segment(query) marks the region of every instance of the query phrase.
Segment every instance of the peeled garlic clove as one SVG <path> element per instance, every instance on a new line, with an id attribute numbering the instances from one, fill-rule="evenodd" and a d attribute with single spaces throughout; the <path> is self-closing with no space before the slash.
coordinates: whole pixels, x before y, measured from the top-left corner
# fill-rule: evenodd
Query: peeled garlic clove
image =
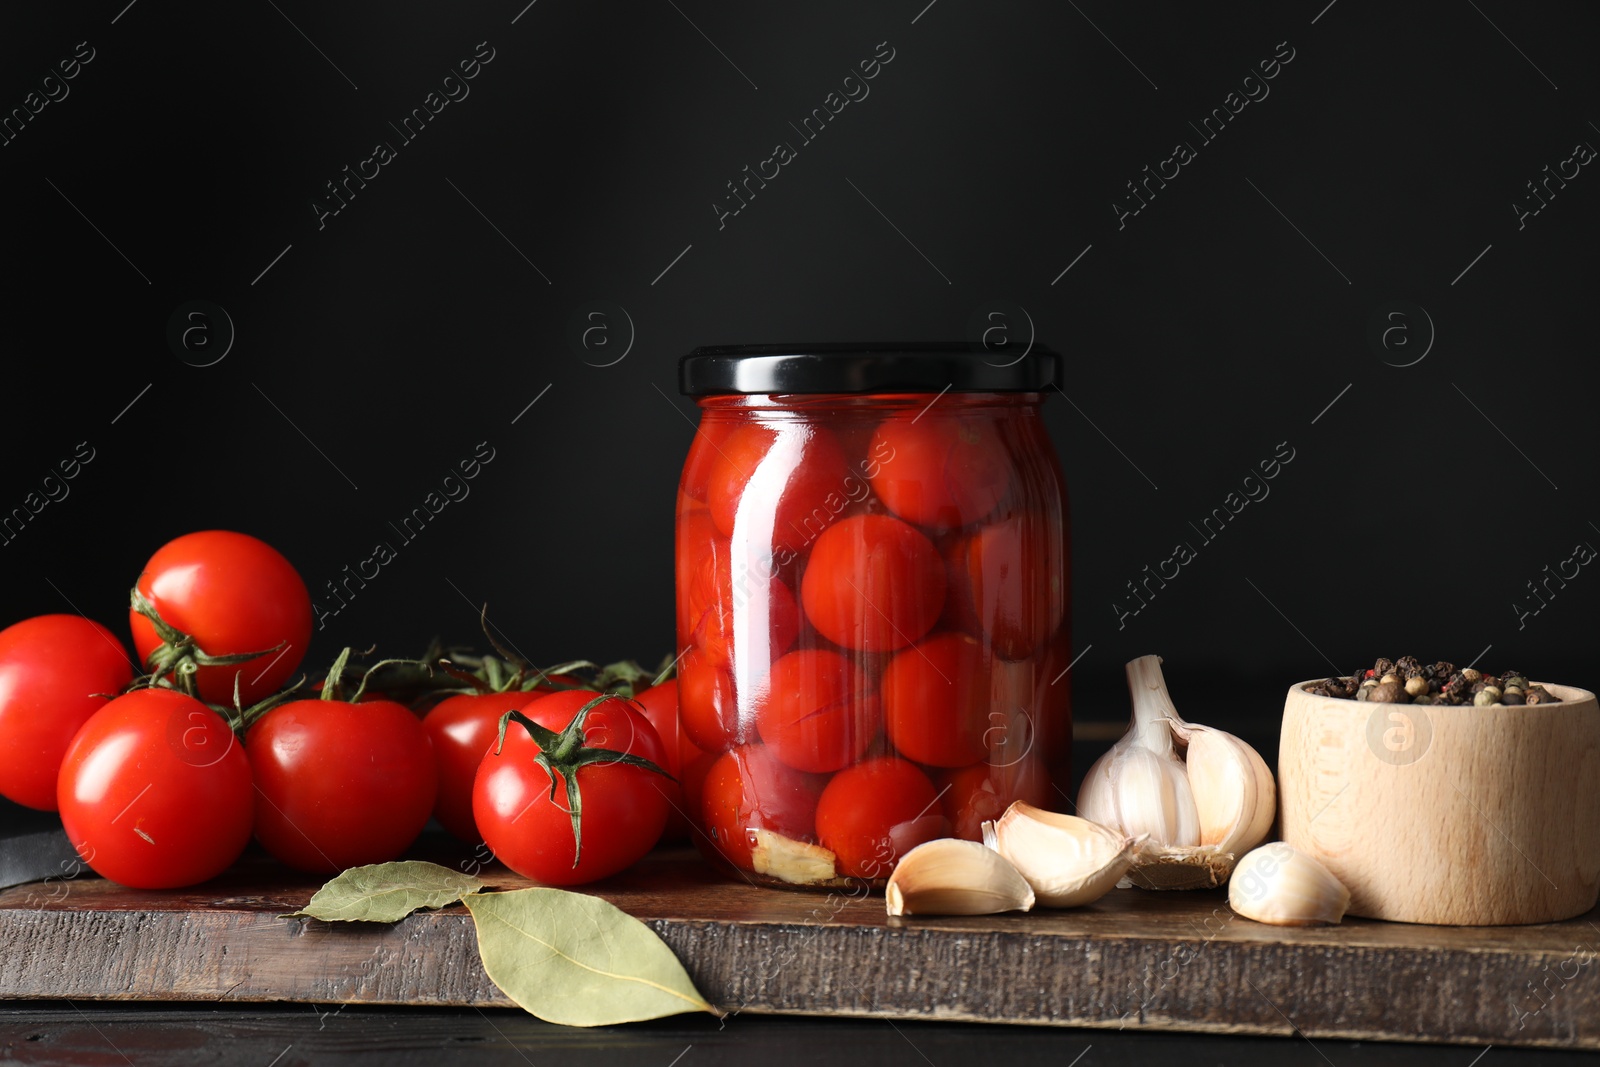
<path id="1" fill-rule="evenodd" d="M 911 849 L 900 860 L 886 885 L 885 894 L 888 915 L 983 915 L 1015 910 L 1028 911 L 1035 903 L 1035 894 L 1018 870 L 1002 856 L 977 842 L 948 838 L 932 840 Z"/>
<path id="2" fill-rule="evenodd" d="M 1249 852 L 1236 864 L 1229 887 L 1229 905 L 1236 913 L 1262 923 L 1295 926 L 1339 923 L 1350 901 L 1349 890 L 1315 858 L 1283 842 L 1274 842 Z"/>
<path id="3" fill-rule="evenodd" d="M 1093 902 L 1111 890 L 1133 862 L 1137 840 L 1081 817 L 1045 811 L 1017 801 L 995 823 L 984 823 L 985 841 L 1016 868 L 1036 895 L 1039 905 L 1062 908 L 1079 906 Z"/>
<path id="4" fill-rule="evenodd" d="M 1276 791 L 1272 775 L 1261 756 L 1236 736 L 1218 729 L 1183 722 L 1172 727 L 1181 740 L 1187 741 L 1186 772 L 1197 811 L 1200 845 L 1215 845 L 1220 851 L 1241 854 L 1262 842 L 1270 831 L 1275 813 Z"/>
<path id="5" fill-rule="evenodd" d="M 753 840 L 751 849 L 752 865 L 755 872 L 795 884 L 812 884 L 830 881 L 837 877 L 835 853 L 821 846 L 795 840 L 765 829 L 757 828 L 752 831 Z"/>

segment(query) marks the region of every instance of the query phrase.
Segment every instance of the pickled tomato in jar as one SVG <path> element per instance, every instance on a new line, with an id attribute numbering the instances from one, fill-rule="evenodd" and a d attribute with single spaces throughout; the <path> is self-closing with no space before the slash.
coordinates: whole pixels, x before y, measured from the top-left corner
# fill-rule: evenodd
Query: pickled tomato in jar
<path id="1" fill-rule="evenodd" d="M 697 845 L 708 860 L 731 874 L 778 887 L 883 884 L 904 852 L 938 836 L 980 840 L 982 825 L 1018 799 L 1043 807 L 1069 788 L 1071 718 L 1067 500 L 1061 469 L 1038 412 L 1046 390 L 1060 382 L 1060 357 L 1038 346 L 1006 364 L 964 345 L 829 345 L 701 348 L 680 361 L 680 385 L 702 411 L 676 496 L 676 580 L 682 773 Z"/>

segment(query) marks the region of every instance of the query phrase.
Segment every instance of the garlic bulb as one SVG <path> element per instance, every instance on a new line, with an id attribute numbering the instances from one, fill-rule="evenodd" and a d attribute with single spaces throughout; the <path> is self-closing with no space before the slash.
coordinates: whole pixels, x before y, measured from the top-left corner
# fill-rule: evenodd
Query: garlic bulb
<path id="1" fill-rule="evenodd" d="M 1093 902 L 1113 889 L 1132 863 L 1138 841 L 1081 817 L 1045 811 L 1019 801 L 1012 804 L 998 821 L 983 823 L 984 843 L 1015 866 L 1043 906 L 1062 908 L 1080 906 Z"/>
<path id="2" fill-rule="evenodd" d="M 1133 717 L 1126 735 L 1091 767 L 1080 790 L 1077 809 L 1082 817 L 1134 837 L 1145 835 L 1127 877 L 1133 884 L 1152 889 L 1212 888 L 1227 880 L 1236 858 L 1265 839 L 1275 816 L 1276 794 L 1271 772 L 1257 752 L 1231 733 L 1184 721 L 1171 702 L 1157 656 L 1149 655 L 1131 661 L 1125 666 L 1133 702 Z"/>
<path id="3" fill-rule="evenodd" d="M 1229 905 L 1236 913 L 1259 922 L 1277 925 L 1306 925 L 1340 923 L 1351 897 L 1347 888 L 1315 858 L 1283 842 L 1274 842 L 1251 851 L 1237 863 L 1229 887 Z"/>
<path id="4" fill-rule="evenodd" d="M 918 845 L 899 860 L 884 890 L 888 915 L 981 915 L 1015 910 L 1028 911 L 1035 903 L 1035 894 L 1018 870 L 1001 855 L 977 842 L 944 837 Z"/>

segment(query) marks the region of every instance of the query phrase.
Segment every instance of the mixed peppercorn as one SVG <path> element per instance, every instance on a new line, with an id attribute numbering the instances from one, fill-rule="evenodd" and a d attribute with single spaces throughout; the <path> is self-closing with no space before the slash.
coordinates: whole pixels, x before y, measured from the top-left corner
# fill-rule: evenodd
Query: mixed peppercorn
<path id="1" fill-rule="evenodd" d="M 1447 661 L 1425 664 L 1408 655 L 1395 661 L 1380 657 L 1372 668 L 1353 676 L 1332 677 L 1308 686 L 1307 691 L 1314 695 L 1383 703 L 1406 703 L 1428 705 L 1532 705 L 1558 702 L 1558 698 L 1539 685 L 1531 684 L 1522 672 L 1508 671 L 1496 676 L 1468 667 L 1459 669 Z"/>

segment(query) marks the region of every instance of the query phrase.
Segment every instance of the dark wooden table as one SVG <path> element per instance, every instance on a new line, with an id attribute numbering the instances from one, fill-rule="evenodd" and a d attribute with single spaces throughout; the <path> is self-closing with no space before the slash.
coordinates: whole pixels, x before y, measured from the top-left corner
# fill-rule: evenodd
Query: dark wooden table
<path id="1" fill-rule="evenodd" d="M 778 1067 L 868 1063 L 908 1067 L 1109 1067 L 1172 1064 L 1182 1067 L 1364 1067 L 1393 1064 L 1409 1067 L 1557 1067 L 1595 1062 L 1592 1054 L 1462 1046 L 1422 1046 L 1372 1042 L 1095 1031 L 1012 1026 L 738 1016 L 720 1025 L 710 1018 L 673 1020 L 597 1030 L 577 1030 L 548 1025 L 517 1011 L 350 1007 L 332 1005 L 231 1008 L 208 1005 L 122 1005 L 53 1003 L 0 1006 L 0 1062 L 149 1067 L 297 1067 L 313 1063 L 333 1067 L 544 1067 L 553 1063 L 566 1067 Z"/>
<path id="2" fill-rule="evenodd" d="M 1159 899 L 1129 891 L 1086 911 L 891 925 L 878 899 L 829 903 L 825 896 L 777 893 L 721 882 L 682 857 L 661 856 L 599 890 L 649 922 L 683 956 L 707 995 L 739 1011 L 724 1021 L 692 1017 L 592 1031 L 552 1027 L 511 1008 L 481 976 L 467 918 L 460 908 L 362 932 L 283 923 L 276 914 L 304 901 L 315 884 L 256 859 L 213 885 L 171 894 L 132 894 L 91 878 L 0 891 L 0 999 L 0 1020 L 0 1061 L 76 1064 L 444 1064 L 613 1063 L 689 1067 L 706 1063 L 904 1063 L 916 1067 L 988 1063 L 1090 1067 L 1096 1064 L 1406 1064 L 1469 1067 L 1577 1061 L 1578 1052 L 1515 1050 L 1475 1026 L 1567 1047 L 1600 1035 L 1600 974 L 1586 966 L 1518 1030 L 1516 1013 L 1541 1004 L 1526 987 L 1600 933 L 1586 923 L 1485 933 L 1359 922 L 1289 940 L 1239 918 L 1220 926 L 1221 893 Z M 1351 1037 L 1349 1004 L 1392 1030 L 1416 1029 L 1419 1006 L 1436 1026 L 1455 1020 L 1454 1044 L 1410 1045 Z M 972 1005 L 1005 1005 L 1033 1025 L 925 1021 L 951 1004 L 952 982 Z M 1056 985 L 1018 990 L 1015 964 L 1008 973 L 979 945 L 1009 936 L 1014 960 Z M 1211 1034 L 1158 1031 L 1196 1010 L 1209 1013 Z M 873 1011 L 892 1019 L 757 1015 L 757 1011 Z M 1041 967 L 1041 932 L 1050 951 L 1076 953 L 1073 968 Z M 1122 979 L 1093 998 L 1084 977 L 1094 968 Z M 662 899 L 662 863 L 674 868 L 678 897 Z M 426 858 L 455 863 L 450 847 L 433 838 Z M 1085 766 L 1114 732 L 1078 747 Z M 829 917 L 821 930 L 803 914 L 820 905 Z M 683 891 L 714 904 L 685 912 Z M 1340 954 L 1341 979 L 1331 980 L 1325 963 Z M 1229 1029 L 1290 1036 L 1242 1036 Z M 1271 738 L 1251 739 L 1269 753 Z"/>
<path id="3" fill-rule="evenodd" d="M 1427 927 L 1352 919 L 1337 927 L 1279 929 L 1232 914 L 1223 892 L 1158 893 L 1119 889 L 1087 908 L 966 918 L 890 919 L 878 894 L 777 891 L 717 875 L 687 849 L 658 851 L 624 874 L 587 888 L 650 925 L 681 959 L 704 995 L 736 1018 L 764 1014 L 1090 1027 L 1102 1032 L 1169 1031 L 1344 1039 L 1600 1048 L 1600 979 L 1578 953 L 1600 939 L 1600 915 L 1544 926 L 1485 928 Z M 234 1009 L 253 1003 L 494 1009 L 511 1003 L 483 974 L 470 917 L 462 905 L 415 914 L 394 925 L 283 918 L 306 901 L 319 883 L 258 855 L 204 886 L 164 892 L 130 890 L 94 877 L 0 890 L 0 998 L 222 1002 Z M 497 889 L 521 888 L 529 882 L 496 866 L 483 875 Z M 1529 989 L 1564 970 L 1572 974 L 1538 998 Z"/>

